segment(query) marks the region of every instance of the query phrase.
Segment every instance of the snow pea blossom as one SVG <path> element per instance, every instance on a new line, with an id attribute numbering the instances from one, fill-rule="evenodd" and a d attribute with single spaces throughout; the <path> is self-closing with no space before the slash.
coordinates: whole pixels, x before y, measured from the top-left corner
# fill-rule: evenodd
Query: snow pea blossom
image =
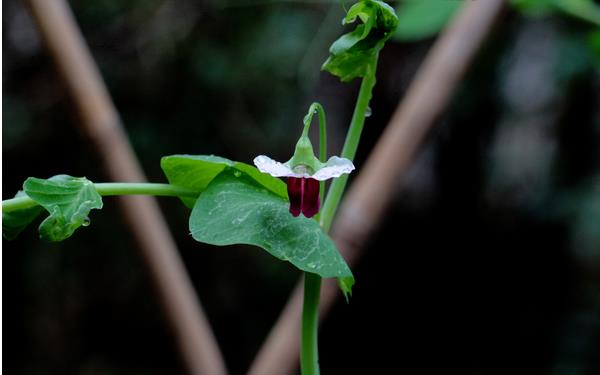
<path id="1" fill-rule="evenodd" d="M 254 163 L 260 172 L 269 174 L 275 177 L 287 177 L 287 189 L 290 202 L 289 212 L 296 217 L 301 213 L 309 219 L 320 211 L 319 182 L 349 173 L 356 168 L 350 160 L 333 155 L 326 163 L 321 163 L 315 156 L 308 136 L 303 134 L 297 144 L 294 155 L 289 161 L 282 163 L 263 155 L 258 156 L 254 159 Z"/>

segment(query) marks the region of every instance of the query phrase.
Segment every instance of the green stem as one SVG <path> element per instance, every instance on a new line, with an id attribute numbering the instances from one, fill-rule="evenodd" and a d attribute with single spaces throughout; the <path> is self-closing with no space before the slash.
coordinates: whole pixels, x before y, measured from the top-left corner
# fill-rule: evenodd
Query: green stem
<path id="1" fill-rule="evenodd" d="M 303 121 L 304 125 L 302 136 L 308 136 L 308 135 L 312 121 L 313 115 L 317 113 L 319 122 L 319 158 L 320 162 L 325 163 L 327 159 L 327 135 L 326 118 L 324 109 L 320 103 L 314 101 L 309 108 L 308 112 Z"/>
<path id="2" fill-rule="evenodd" d="M 314 101 L 311 105 L 303 121 L 304 125 L 302 136 L 308 136 L 313 116 L 318 113 L 319 127 L 319 161 L 324 164 L 327 160 L 327 131 L 326 118 L 324 109 L 320 103 Z M 321 201 L 323 201 L 325 194 L 325 182 L 320 180 L 320 187 L 319 196 Z M 315 220 L 320 223 L 320 213 L 316 213 Z"/>
<path id="3" fill-rule="evenodd" d="M 327 159 L 327 128 L 325 112 L 321 104 L 316 102 L 310 106 L 309 111 L 309 126 L 312 119 L 312 115 L 316 112 L 318 113 L 319 127 L 319 159 L 321 163 L 326 163 Z M 325 195 L 325 182 L 321 180 L 320 185 L 320 200 L 324 199 Z M 306 130 L 306 124 L 305 127 Z"/>
<path id="4" fill-rule="evenodd" d="M 322 106 L 318 103 L 313 103 L 317 109 L 319 117 L 319 127 L 320 131 L 319 136 L 320 147 L 319 148 L 320 152 L 319 157 L 321 162 L 324 163 L 327 161 L 327 134 L 326 119 L 324 110 Z"/>
<path id="5" fill-rule="evenodd" d="M 18 197 L 10 199 L 4 200 L 2 202 L 2 212 L 6 213 L 18 210 L 25 209 L 36 206 L 38 204 L 27 196 L 21 196 L 23 197 Z"/>
<path id="6" fill-rule="evenodd" d="M 94 186 L 98 193 L 103 196 L 126 195 L 142 195 L 165 196 L 194 197 L 198 196 L 200 192 L 187 188 L 170 184 L 154 183 L 95 183 Z"/>
<path id="7" fill-rule="evenodd" d="M 301 355 L 301 375 L 319 375 L 318 350 L 318 309 L 321 285 L 321 277 L 315 274 L 305 272 L 303 309 L 302 318 Z M 352 119 L 341 156 L 353 160 L 355 156 L 365 120 L 375 81 L 376 62 L 371 68 L 368 74 L 363 78 Z M 320 223 L 326 233 L 328 232 L 344 191 L 347 181 L 347 174 L 333 180 L 320 214 L 316 218 Z M 320 162 L 326 162 L 326 130 L 325 115 L 322 107 L 317 103 L 312 104 L 305 119 L 305 127 L 303 133 L 308 134 L 308 129 L 315 110 L 319 113 L 320 131 Z M 325 185 L 321 181 L 320 192 L 320 198 L 324 196 Z"/>
<path id="8" fill-rule="evenodd" d="M 165 196 L 188 197 L 197 197 L 200 193 L 194 190 L 174 185 L 157 183 L 96 183 L 94 186 L 97 192 L 103 196 L 128 195 L 142 195 Z M 35 201 L 26 196 L 2 200 L 2 212 L 8 212 L 29 208 L 38 205 Z"/>
<path id="9" fill-rule="evenodd" d="M 363 78 L 353 115 L 341 156 L 348 159 L 353 160 L 357 150 L 370 100 L 372 96 L 372 91 L 376 81 L 375 75 L 377 62 L 377 59 L 367 75 Z M 344 175 L 333 180 L 329 190 L 321 212 L 321 225 L 326 233 L 328 232 L 342 197 L 348 179 L 348 175 Z"/>
<path id="10" fill-rule="evenodd" d="M 318 352 L 318 312 L 321 284 L 321 276 L 311 273 L 305 272 L 304 293 L 304 300 L 302 317 L 301 358 L 301 369 L 303 375 L 319 375 Z M 310 106 L 309 111 L 304 120 L 305 126 L 303 133 L 307 135 L 314 114 L 318 112 L 319 118 L 319 158 L 321 163 L 325 163 L 327 159 L 327 140 L 326 119 L 324 109 L 320 104 L 315 102 Z M 323 200 L 325 193 L 325 183 L 321 180 L 319 197 Z M 315 219 L 319 222 L 320 214 L 316 214 Z"/>
<path id="11" fill-rule="evenodd" d="M 305 272 L 304 287 L 304 297 L 302 318 L 301 357 L 301 371 L 302 375 L 319 375 L 318 348 L 318 309 L 320 297 L 321 277 L 313 273 Z"/>

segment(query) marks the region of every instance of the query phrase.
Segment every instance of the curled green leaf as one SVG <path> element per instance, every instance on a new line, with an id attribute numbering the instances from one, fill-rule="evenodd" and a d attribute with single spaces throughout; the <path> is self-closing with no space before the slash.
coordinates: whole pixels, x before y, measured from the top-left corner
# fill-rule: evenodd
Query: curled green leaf
<path id="1" fill-rule="evenodd" d="M 386 42 L 393 34 L 398 24 L 398 19 L 393 8 L 384 2 L 376 0 L 362 0 L 351 7 L 343 21 L 343 24 L 349 24 L 360 20 L 360 24 L 352 31 L 342 36 L 330 46 L 330 55 L 321 68 L 339 77 L 342 81 L 347 82 L 359 77 L 363 77 L 372 71 L 376 64 L 378 54 Z"/>
<path id="2" fill-rule="evenodd" d="M 90 225 L 88 215 L 91 209 L 101 209 L 103 205 L 101 197 L 96 191 L 92 182 L 83 177 L 79 178 L 66 175 L 58 175 L 48 179 L 28 178 L 23 185 L 25 194 L 49 212 L 49 216 L 40 224 L 39 231 L 41 238 L 50 241 L 61 241 L 71 236 L 78 227 Z"/>

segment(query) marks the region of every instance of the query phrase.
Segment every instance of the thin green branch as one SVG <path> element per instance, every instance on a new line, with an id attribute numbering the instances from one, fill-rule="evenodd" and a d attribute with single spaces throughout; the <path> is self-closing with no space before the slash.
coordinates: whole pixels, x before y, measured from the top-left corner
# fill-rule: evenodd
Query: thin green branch
<path id="1" fill-rule="evenodd" d="M 104 196 L 125 195 L 142 195 L 165 196 L 192 197 L 197 197 L 200 192 L 187 188 L 170 184 L 154 183 L 96 183 L 94 186 L 99 194 Z"/>
<path id="2" fill-rule="evenodd" d="M 304 291 L 304 297 L 302 317 L 301 351 L 300 358 L 302 375 L 318 375 L 320 371 L 318 360 L 318 309 L 321 285 L 321 277 L 311 273 L 305 272 Z M 367 75 L 363 78 L 352 119 L 341 156 L 353 160 L 356 153 L 364 124 L 375 81 L 376 61 Z M 320 223 L 324 231 L 328 232 L 344 191 L 347 181 L 347 176 L 345 175 L 333 181 L 320 214 L 315 217 Z M 310 108 L 304 120 L 303 134 L 307 135 L 312 121 L 312 117 L 315 113 L 319 113 L 320 134 L 319 138 L 320 150 L 320 162 L 325 163 L 327 157 L 326 120 L 324 111 L 320 103 L 313 103 Z M 325 186 L 323 180 L 320 185 L 320 197 L 323 198 L 325 191 Z"/>
<path id="3" fill-rule="evenodd" d="M 103 196 L 130 195 L 144 195 L 163 196 L 186 197 L 197 197 L 200 193 L 191 189 L 168 184 L 156 183 L 96 183 L 94 186 L 97 192 Z M 2 211 L 7 213 L 18 210 L 29 208 L 37 205 L 36 202 L 27 196 L 23 196 L 5 200 L 2 201 Z"/>
<path id="4" fill-rule="evenodd" d="M 302 320 L 301 354 L 300 352 L 302 375 L 317 375 L 320 373 L 318 359 L 318 310 L 321 287 L 321 276 L 312 273 L 305 272 L 304 293 L 304 298 Z M 318 112 L 319 128 L 319 158 L 321 163 L 325 163 L 327 159 L 327 133 L 325 112 L 321 104 L 315 102 L 310 106 L 309 111 L 304 120 L 305 126 L 304 131 L 307 135 L 314 114 Z M 320 180 L 320 186 L 319 199 L 323 199 L 325 194 L 325 182 Z M 320 214 L 316 214 L 315 220 L 320 223 Z"/>
<path id="5" fill-rule="evenodd" d="M 324 109 L 320 103 L 314 102 L 310 106 L 306 116 L 304 118 L 303 136 L 308 136 L 314 114 L 318 114 L 319 126 L 319 159 L 321 163 L 326 163 L 327 159 L 327 129 L 326 118 Z M 325 196 L 325 182 L 320 180 L 320 199 L 323 200 Z M 320 215 L 318 213 L 316 218 L 320 223 L 319 219 Z"/>
<path id="6" fill-rule="evenodd" d="M 304 287 L 304 297 L 302 319 L 301 353 L 300 352 L 301 362 L 301 371 L 302 375 L 319 375 L 318 348 L 318 309 L 320 297 L 321 281 L 321 277 L 313 273 L 305 272 Z"/>
<path id="7" fill-rule="evenodd" d="M 320 128 L 319 137 L 320 150 L 319 157 L 321 162 L 324 163 L 327 161 L 327 134 L 326 119 L 324 110 L 320 103 L 315 103 L 310 107 L 314 106 L 318 113 L 319 117 L 319 130 Z"/>
<path id="8" fill-rule="evenodd" d="M 366 76 L 362 80 L 359 93 L 351 122 L 341 156 L 353 161 L 355 157 L 372 94 L 376 81 L 375 75 L 377 62 L 377 59 Z M 338 178 L 334 179 L 330 187 L 321 212 L 321 225 L 327 233 L 330 228 L 347 183 L 348 175 L 343 175 Z"/>
<path id="9" fill-rule="evenodd" d="M 36 206 L 38 204 L 27 196 L 21 196 L 23 197 L 18 197 L 10 199 L 4 200 L 2 202 L 2 212 L 6 213 L 23 209 L 25 209 Z"/>
<path id="10" fill-rule="evenodd" d="M 321 285 L 321 278 L 317 275 L 305 272 L 301 346 L 300 358 L 302 375 L 319 375 L 318 350 L 318 309 Z M 376 61 L 367 75 L 363 78 L 352 119 L 341 156 L 353 160 L 356 153 L 375 83 Z M 334 216 L 341 200 L 347 181 L 347 175 L 343 175 L 333 181 L 320 214 L 317 218 L 320 222 L 325 232 L 329 231 Z M 305 119 L 304 133 L 308 133 L 309 125 L 316 110 L 319 114 L 320 132 L 320 156 L 321 162 L 325 162 L 326 156 L 326 130 L 325 115 L 322 107 L 317 103 L 312 104 Z M 321 181 L 320 192 L 320 197 L 324 197 L 324 185 Z"/>
<path id="11" fill-rule="evenodd" d="M 326 163 L 327 159 L 327 128 L 326 117 L 324 109 L 320 103 L 316 102 L 310 106 L 309 111 L 309 116 L 312 121 L 312 115 L 316 113 L 318 114 L 319 126 L 319 159 L 321 163 Z M 320 185 L 320 199 L 324 199 L 325 195 L 325 182 L 321 180 Z"/>

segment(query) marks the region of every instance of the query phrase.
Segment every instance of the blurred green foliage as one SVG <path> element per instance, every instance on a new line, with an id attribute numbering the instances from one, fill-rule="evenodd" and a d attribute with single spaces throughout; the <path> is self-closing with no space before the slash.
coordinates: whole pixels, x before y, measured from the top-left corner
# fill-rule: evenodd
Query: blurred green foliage
<path id="1" fill-rule="evenodd" d="M 531 16 L 540 16 L 552 13 L 562 12 L 569 15 L 586 21 L 594 24 L 600 28 L 600 6 L 592 0 L 511 0 L 511 2 L 518 10 L 522 11 Z"/>
<path id="2" fill-rule="evenodd" d="M 399 24 L 394 37 L 400 41 L 416 41 L 437 35 L 446 25 L 457 10 L 462 5 L 461 1 L 420 0 L 419 0 L 407 0 L 400 3 L 396 10 L 399 17 Z"/>
<path id="3" fill-rule="evenodd" d="M 437 35 L 448 23 L 463 3 L 462 1 L 418 0 L 404 0 L 399 3 L 397 10 L 399 17 L 399 26 L 394 37 L 400 41 L 417 41 Z M 511 6 L 529 16 L 536 17 L 545 16 L 555 13 L 563 13 L 590 23 L 600 27 L 600 6 L 592 0 L 511 0 Z"/>

